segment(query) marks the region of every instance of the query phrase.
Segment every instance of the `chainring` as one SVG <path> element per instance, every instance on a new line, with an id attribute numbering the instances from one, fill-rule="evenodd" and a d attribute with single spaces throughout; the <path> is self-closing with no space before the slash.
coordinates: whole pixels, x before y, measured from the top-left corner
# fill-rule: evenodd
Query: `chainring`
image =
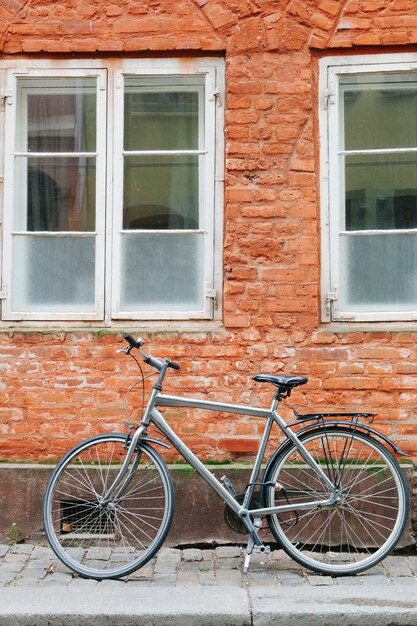
<path id="1" fill-rule="evenodd" d="M 233 530 L 239 533 L 243 534 L 247 534 L 247 528 L 243 523 L 240 517 L 229 507 L 225 504 L 224 514 L 224 518 L 229 527 Z M 255 492 L 252 496 L 249 508 L 259 508 L 260 492 Z M 235 496 L 236 501 L 240 504 L 244 504 L 243 503 L 245 495 L 246 494 L 242 493 Z"/>

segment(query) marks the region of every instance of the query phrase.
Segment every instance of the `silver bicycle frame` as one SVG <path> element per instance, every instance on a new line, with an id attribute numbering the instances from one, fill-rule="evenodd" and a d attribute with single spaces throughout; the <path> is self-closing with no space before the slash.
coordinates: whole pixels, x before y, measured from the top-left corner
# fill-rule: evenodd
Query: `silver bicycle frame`
<path id="1" fill-rule="evenodd" d="M 150 423 L 154 424 L 180 454 L 220 497 L 244 522 L 249 516 L 256 517 L 289 511 L 315 509 L 333 506 L 337 500 L 335 487 L 295 434 L 277 412 L 278 401 L 274 398 L 270 410 L 242 405 L 222 403 L 162 394 L 154 388 L 148 403 L 139 428 L 133 435 L 123 466 L 108 493 L 107 498 L 112 497 L 118 488 L 117 496 L 123 488 L 123 480 L 135 450 L 138 442 L 145 432 Z M 238 503 L 220 481 L 195 455 L 172 429 L 156 407 L 167 407 L 196 408 L 211 411 L 245 415 L 266 419 L 265 427 L 255 459 L 243 504 Z M 260 471 L 270 433 L 274 422 L 294 444 L 304 460 L 316 473 L 323 484 L 329 489 L 331 496 L 327 499 L 318 500 L 297 504 L 290 504 L 264 508 L 248 509 L 256 481 Z"/>

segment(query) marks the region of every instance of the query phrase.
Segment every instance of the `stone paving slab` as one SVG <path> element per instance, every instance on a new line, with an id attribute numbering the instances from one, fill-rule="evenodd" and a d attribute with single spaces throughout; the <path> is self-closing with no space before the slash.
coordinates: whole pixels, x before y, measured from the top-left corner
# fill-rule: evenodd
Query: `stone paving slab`
<path id="1" fill-rule="evenodd" d="M 135 588 L 134 592 L 128 585 L 119 585 L 112 580 L 92 586 L 84 584 L 64 587 L 57 593 L 56 588 L 44 587 L 40 589 L 28 588 L 24 591 L 20 588 L 14 587 L 4 590 L 0 602 L 0 626 L 81 626 L 85 625 L 128 626 L 195 626 L 200 623 L 209 626 L 249 626 L 251 622 L 247 595 L 243 589 L 232 587 L 223 587 L 221 594 L 210 589 L 182 587 L 167 590 L 163 587 L 145 588 Z M 91 581 L 80 581 L 85 584 Z"/>
<path id="2" fill-rule="evenodd" d="M 258 588 L 250 590 L 253 626 L 356 626 L 360 625 L 373 626 L 415 626 L 417 622 L 417 581 L 413 580 L 411 589 L 408 585 L 396 586 L 390 583 L 384 585 L 334 586 L 330 589 L 322 586 L 314 587 L 303 586 L 292 590 L 290 594 L 285 588 Z"/>
<path id="3" fill-rule="evenodd" d="M 177 626 L 221 624 L 245 625 L 322 626 L 349 626 L 355 624 L 386 626 L 417 624 L 417 556 L 390 556 L 377 566 L 358 576 L 334 578 L 317 575 L 294 562 L 281 550 L 272 551 L 270 555 L 253 554 L 248 575 L 242 573 L 244 549 L 238 546 L 221 546 L 214 548 L 164 548 L 146 565 L 123 580 L 99 582 L 78 577 L 59 562 L 49 547 L 43 545 L 17 544 L 0 546 L 0 626 L 41 626 L 45 625 L 88 626 L 107 624 L 120 626 L 162 624 Z"/>

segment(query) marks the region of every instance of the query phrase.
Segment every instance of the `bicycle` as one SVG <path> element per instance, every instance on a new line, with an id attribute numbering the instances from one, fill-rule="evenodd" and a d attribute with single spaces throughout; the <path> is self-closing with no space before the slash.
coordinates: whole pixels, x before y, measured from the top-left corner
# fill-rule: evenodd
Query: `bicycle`
<path id="1" fill-rule="evenodd" d="M 389 554 L 397 544 L 405 527 L 409 511 L 408 487 L 399 464 L 392 453 L 404 454 L 393 442 L 370 426 L 374 413 L 327 413 L 295 414 L 295 422 L 287 424 L 277 411 L 279 402 L 288 397 L 295 388 L 308 382 L 306 377 L 260 374 L 253 377 L 256 382 L 271 384 L 275 389 L 269 409 L 162 394 L 163 382 L 168 369 L 180 370 L 179 364 L 167 358 L 161 359 L 142 352 L 143 341 L 124 333 L 128 346 L 121 351 L 134 357 L 144 376 L 140 363 L 131 351 L 137 350 L 144 361 L 159 373 L 138 425 L 130 425 L 127 433 L 102 434 L 89 438 L 72 448 L 55 467 L 46 490 L 43 510 L 45 532 L 53 551 L 64 564 L 82 576 L 100 580 L 126 576 L 147 563 L 163 544 L 169 530 L 174 511 L 174 492 L 169 470 L 155 446 L 174 447 L 225 502 L 226 519 L 232 527 L 242 529 L 249 535 L 243 569 L 246 574 L 253 551 L 267 552 L 269 548 L 260 537 L 263 517 L 267 520 L 272 535 L 288 555 L 305 567 L 322 574 L 336 576 L 353 575 L 374 566 Z M 159 411 L 159 407 L 195 408 L 256 417 L 266 421 L 245 493 L 238 495 L 226 475 L 219 480 L 194 454 L 175 433 Z M 273 424 L 280 428 L 286 437 L 263 469 L 262 465 Z M 152 423 L 169 443 L 149 436 L 147 430 Z"/>

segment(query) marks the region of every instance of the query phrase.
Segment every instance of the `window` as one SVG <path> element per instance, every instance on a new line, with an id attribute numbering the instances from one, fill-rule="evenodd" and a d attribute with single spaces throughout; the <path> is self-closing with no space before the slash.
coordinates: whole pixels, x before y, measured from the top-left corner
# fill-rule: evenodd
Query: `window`
<path id="1" fill-rule="evenodd" d="M 417 63 L 394 62 L 393 57 L 384 56 L 376 62 L 368 57 L 361 64 L 359 58 L 328 60 L 322 63 L 321 88 L 323 103 L 321 114 L 322 213 L 323 249 L 323 320 L 375 321 L 384 320 L 417 320 Z"/>
<path id="2" fill-rule="evenodd" d="M 219 247 L 215 236 L 219 231 L 222 170 L 221 116 L 218 94 L 222 89 L 222 61 L 211 59 L 182 62 L 172 60 L 124 61 L 54 64 L 52 69 L 39 61 L 18 62 L 0 67 L 5 92 L 4 238 L 3 265 L 3 320 L 207 319 L 214 316 L 213 296 L 219 288 Z"/>

